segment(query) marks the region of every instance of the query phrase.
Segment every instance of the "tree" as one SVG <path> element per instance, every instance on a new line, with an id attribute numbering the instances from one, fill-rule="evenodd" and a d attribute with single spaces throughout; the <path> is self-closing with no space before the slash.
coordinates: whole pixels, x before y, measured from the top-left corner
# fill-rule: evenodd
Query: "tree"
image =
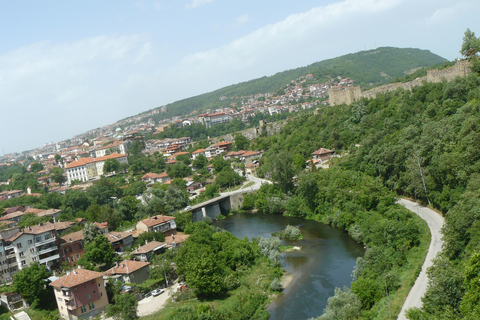
<path id="1" fill-rule="evenodd" d="M 90 205 L 90 200 L 88 196 L 83 192 L 79 190 L 73 190 L 69 189 L 71 190 L 67 190 L 63 199 L 62 211 L 68 211 L 74 214 L 81 211 L 85 211 Z"/>
<path id="2" fill-rule="evenodd" d="M 112 267 L 117 257 L 116 253 L 113 250 L 112 246 L 107 237 L 101 234 L 96 236 L 96 237 L 93 241 L 85 243 L 85 252 L 81 258 L 77 262 L 78 264 L 83 266 L 87 269 L 92 270 L 97 269 L 103 271 L 107 270 Z"/>
<path id="3" fill-rule="evenodd" d="M 15 291 L 21 294 L 24 299 L 34 308 L 38 306 L 44 308 L 49 305 L 51 305 L 51 301 L 55 301 L 53 291 L 46 281 L 50 274 L 45 265 L 41 265 L 37 262 L 34 262 L 28 267 L 21 270 L 14 274 L 13 281 L 13 286 Z"/>
<path id="4" fill-rule="evenodd" d="M 182 162 L 178 162 L 174 164 L 167 166 L 167 170 L 166 170 L 169 177 L 177 178 L 181 178 L 189 176 L 192 173 L 191 168 Z"/>
<path id="5" fill-rule="evenodd" d="M 290 152 L 286 151 L 281 151 L 273 160 L 271 165 L 272 165 L 270 173 L 272 179 L 277 182 L 282 191 L 287 192 L 293 189 L 293 178 L 296 173 L 292 162 L 293 158 Z"/>
<path id="6" fill-rule="evenodd" d="M 32 172 L 38 173 L 40 171 L 44 170 L 44 166 L 41 163 L 35 162 L 33 163 L 32 163 L 30 167 L 31 171 L 34 171 Z"/>
<path id="7" fill-rule="evenodd" d="M 187 164 L 187 166 L 191 164 L 191 161 L 188 155 L 184 154 L 181 154 L 176 157 L 177 162 L 183 162 L 186 166 Z"/>
<path id="8" fill-rule="evenodd" d="M 193 167 L 197 170 L 201 170 L 205 168 L 208 164 L 208 160 L 203 154 L 199 154 L 193 161 Z"/>
<path id="9" fill-rule="evenodd" d="M 122 294 L 115 294 L 113 300 L 114 303 L 109 305 L 107 308 L 107 316 L 112 317 L 116 320 L 133 320 L 138 319 L 137 310 L 138 302 L 136 298 L 133 294 L 129 293 Z"/>
<path id="10" fill-rule="evenodd" d="M 97 236 L 102 234 L 102 232 L 101 230 L 96 224 L 92 223 L 87 223 L 83 229 L 83 236 L 85 243 L 88 243 L 93 241 Z"/>
<path id="11" fill-rule="evenodd" d="M 236 149 L 239 150 L 248 150 L 250 143 L 248 139 L 245 136 L 241 134 L 237 134 L 234 139 L 234 144 Z"/>
<path id="12" fill-rule="evenodd" d="M 133 219 L 138 209 L 140 202 L 135 196 L 125 196 L 120 199 L 118 208 L 122 213 L 125 218 L 125 220 L 130 221 Z"/>
<path id="13" fill-rule="evenodd" d="M 469 29 L 467 29 L 464 34 L 463 41 L 460 52 L 464 57 L 468 58 L 476 55 L 480 50 L 480 39 L 476 37 L 474 32 Z"/>
<path id="14" fill-rule="evenodd" d="M 230 167 L 230 162 L 226 160 L 220 155 L 213 158 L 212 163 L 213 166 L 216 173 L 218 173 L 222 171 L 225 167 Z"/>
<path id="15" fill-rule="evenodd" d="M 104 164 L 104 165 L 103 169 L 104 173 L 108 173 L 115 172 L 119 171 L 120 166 L 120 162 L 116 159 L 107 159 Z"/>
<path id="16" fill-rule="evenodd" d="M 104 177 L 102 177 L 99 181 L 87 189 L 87 193 L 93 201 L 99 205 L 107 204 L 111 202 L 113 198 L 119 198 L 121 195 L 121 191 L 116 184 L 116 183 Z"/>
<path id="17" fill-rule="evenodd" d="M 224 167 L 224 169 L 216 176 L 215 183 L 221 188 L 232 186 L 234 186 L 241 183 L 241 178 L 232 168 L 228 167 Z"/>
<path id="18" fill-rule="evenodd" d="M 52 168 L 50 172 L 50 176 L 53 181 L 57 183 L 63 183 L 64 181 L 65 180 L 63 175 L 64 171 L 60 168 L 54 167 L 56 168 Z"/>
<path id="19" fill-rule="evenodd" d="M 21 219 L 18 224 L 18 227 L 23 228 L 36 225 L 40 223 L 49 221 L 51 219 L 48 217 L 40 217 L 33 213 L 28 213 L 24 215 L 23 215 Z"/>
<path id="20" fill-rule="evenodd" d="M 324 314 L 316 320 L 335 320 L 339 319 L 352 320 L 360 318 L 361 314 L 361 307 L 362 307 L 360 299 L 349 289 L 345 287 L 342 291 L 340 288 L 335 288 L 335 293 L 333 297 L 328 298 L 328 304 L 324 310 Z"/>

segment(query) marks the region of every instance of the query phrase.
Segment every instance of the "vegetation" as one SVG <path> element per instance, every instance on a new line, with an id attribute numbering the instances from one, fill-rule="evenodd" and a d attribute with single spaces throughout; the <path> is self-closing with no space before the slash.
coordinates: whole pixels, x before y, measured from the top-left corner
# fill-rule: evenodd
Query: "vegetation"
<path id="1" fill-rule="evenodd" d="M 291 225 L 287 225 L 287 226 L 280 234 L 280 238 L 284 239 L 293 240 L 298 240 L 302 239 L 302 235 L 299 228 Z"/>

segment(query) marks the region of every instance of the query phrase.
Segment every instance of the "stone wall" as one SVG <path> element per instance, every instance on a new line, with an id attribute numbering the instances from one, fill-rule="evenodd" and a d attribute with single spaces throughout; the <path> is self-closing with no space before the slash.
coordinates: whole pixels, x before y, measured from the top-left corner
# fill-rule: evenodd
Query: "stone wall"
<path id="1" fill-rule="evenodd" d="M 248 140 L 252 140 L 258 137 L 265 131 L 267 135 L 272 135 L 280 132 L 281 128 L 287 123 L 287 120 L 280 121 L 266 124 L 262 127 L 257 127 L 251 128 L 238 132 L 234 134 L 229 134 L 217 137 L 210 139 L 215 143 L 221 141 L 234 141 L 235 134 L 241 134 L 245 136 Z"/>
<path id="2" fill-rule="evenodd" d="M 329 90 L 329 101 L 331 106 L 342 104 L 344 103 L 348 105 L 363 98 L 375 98 L 377 94 L 396 90 L 399 88 L 406 90 L 412 90 L 413 87 L 420 86 L 425 82 L 430 83 L 435 83 L 445 81 L 450 81 L 459 76 L 466 76 L 470 71 L 468 61 L 459 61 L 452 67 L 440 70 L 432 69 L 434 70 L 427 70 L 427 76 L 417 78 L 410 82 L 402 83 L 396 83 L 383 85 L 366 91 L 361 90 L 359 87 L 348 87 L 344 89 L 333 88 Z"/>

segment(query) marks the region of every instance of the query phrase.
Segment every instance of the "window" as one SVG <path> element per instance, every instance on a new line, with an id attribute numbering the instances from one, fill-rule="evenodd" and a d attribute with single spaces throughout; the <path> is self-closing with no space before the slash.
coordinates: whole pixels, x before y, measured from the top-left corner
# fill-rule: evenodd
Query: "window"
<path id="1" fill-rule="evenodd" d="M 87 295 L 87 299 L 90 299 L 91 298 L 91 294 L 89 292 Z"/>
<path id="2" fill-rule="evenodd" d="M 81 312 L 84 313 L 87 311 L 86 306 L 81 306 Z"/>
<path id="3" fill-rule="evenodd" d="M 63 299 L 59 297 L 58 300 L 58 301 L 62 302 L 63 300 Z"/>
<path id="4" fill-rule="evenodd" d="M 87 286 L 88 285 L 84 284 L 84 288 L 87 288 Z"/>
<path id="5" fill-rule="evenodd" d="M 98 283 L 98 287 L 101 287 L 101 283 Z"/>
<path id="6" fill-rule="evenodd" d="M 28 244 L 32 244 L 33 242 L 32 238 L 31 240 L 30 238 L 28 241 Z"/>
<path id="7" fill-rule="evenodd" d="M 89 309 L 92 310 L 95 308 L 94 303 L 92 302 L 90 303 L 89 304 Z"/>
<path id="8" fill-rule="evenodd" d="M 37 259 L 37 257 L 33 257 L 32 260 L 32 261 L 36 261 Z"/>
<path id="9" fill-rule="evenodd" d="M 24 256 L 24 252 L 19 252 L 19 256 L 22 257 Z"/>
<path id="10" fill-rule="evenodd" d="M 67 254 L 68 252 L 66 248 L 64 248 L 64 254 Z"/>
<path id="11" fill-rule="evenodd" d="M 72 263 L 73 262 L 76 260 L 74 258 L 76 257 L 72 256 L 71 259 Z"/>
<path id="12" fill-rule="evenodd" d="M 103 292 L 100 292 L 100 297 L 103 297 Z"/>
<path id="13" fill-rule="evenodd" d="M 18 243 L 17 246 L 17 248 L 22 248 L 22 244 L 20 243 Z"/>
<path id="14" fill-rule="evenodd" d="M 68 248 L 70 253 L 71 251 L 72 253 L 72 247 L 71 246 Z"/>
<path id="15" fill-rule="evenodd" d="M 31 253 L 35 253 L 35 248 L 31 248 L 30 251 Z"/>
<path id="16" fill-rule="evenodd" d="M 26 265 L 26 261 L 24 260 L 22 260 L 21 263 L 21 265 Z"/>
<path id="17" fill-rule="evenodd" d="M 78 246 L 76 244 L 74 247 L 75 252 L 76 251 L 78 251 Z"/>
<path id="18" fill-rule="evenodd" d="M 80 257 L 78 253 L 77 255 L 77 259 L 81 258 Z"/>

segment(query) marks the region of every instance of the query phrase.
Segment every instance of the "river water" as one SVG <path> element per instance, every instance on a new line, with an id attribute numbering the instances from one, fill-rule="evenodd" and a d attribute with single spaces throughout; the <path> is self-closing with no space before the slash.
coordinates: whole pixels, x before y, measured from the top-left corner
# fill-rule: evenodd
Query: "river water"
<path id="1" fill-rule="evenodd" d="M 281 231 L 289 224 L 299 227 L 304 238 L 298 241 L 292 241 L 284 240 L 282 244 L 300 246 L 302 250 L 284 253 L 282 263 L 284 268 L 295 277 L 289 286 L 266 308 L 271 315 L 270 320 L 293 319 L 297 320 L 307 319 L 321 315 L 327 303 L 327 299 L 334 294 L 335 287 L 351 286 L 352 274 L 357 257 L 362 256 L 364 252 L 363 248 L 349 237 L 346 233 L 338 229 L 313 221 L 275 215 L 270 215 L 247 213 L 242 213 L 229 216 L 225 220 L 215 221 L 214 225 L 226 230 L 240 238 L 248 237 L 250 240 L 255 237 L 270 237 L 273 232 Z"/>

